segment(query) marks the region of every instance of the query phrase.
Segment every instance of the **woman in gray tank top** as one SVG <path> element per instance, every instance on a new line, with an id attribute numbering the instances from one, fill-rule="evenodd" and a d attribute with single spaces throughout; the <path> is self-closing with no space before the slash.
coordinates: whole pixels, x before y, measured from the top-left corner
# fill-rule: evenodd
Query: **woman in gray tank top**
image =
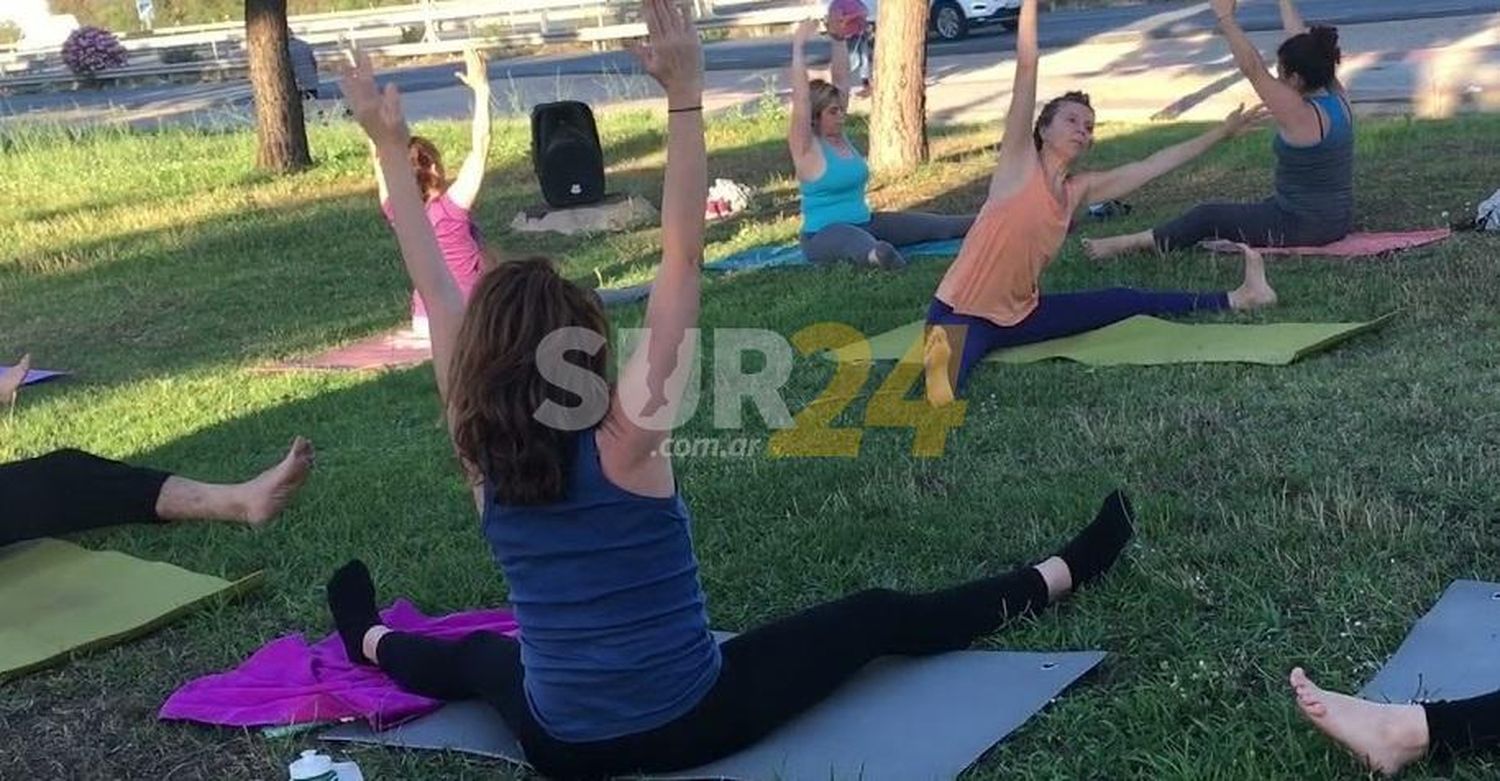
<path id="1" fill-rule="evenodd" d="M 1205 203 L 1149 231 L 1083 242 L 1090 257 L 1103 259 L 1127 252 L 1154 248 L 1162 252 L 1191 246 L 1207 239 L 1223 239 L 1258 246 L 1321 246 L 1344 238 L 1352 229 L 1354 128 L 1352 110 L 1336 72 L 1341 56 L 1336 29 L 1325 26 L 1306 27 L 1291 0 L 1280 0 L 1282 19 L 1289 36 L 1278 49 L 1278 73 L 1272 74 L 1235 18 L 1236 0 L 1211 0 L 1236 62 L 1274 118 L 1278 131 L 1273 143 L 1276 160 L 1274 195 L 1262 201 L 1251 203 Z"/>

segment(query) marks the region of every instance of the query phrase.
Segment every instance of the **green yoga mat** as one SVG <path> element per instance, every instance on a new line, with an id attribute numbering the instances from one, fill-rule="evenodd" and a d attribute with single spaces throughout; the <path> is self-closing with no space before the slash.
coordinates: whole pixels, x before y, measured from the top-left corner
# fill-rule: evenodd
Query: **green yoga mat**
<path id="1" fill-rule="evenodd" d="M 1142 314 L 1092 332 L 993 352 L 984 360 L 1020 364 L 1058 358 L 1099 366 L 1128 365 L 1158 365 L 1180 363 L 1245 363 L 1284 365 L 1329 348 L 1360 333 L 1379 327 L 1396 315 L 1391 313 L 1372 321 L 1351 323 L 1197 324 L 1170 322 Z M 918 321 L 868 339 L 868 361 L 895 361 L 909 354 L 909 360 L 920 361 L 920 347 L 912 349 L 924 335 L 924 322 Z M 844 362 L 862 362 L 866 350 L 856 343 L 823 354 L 827 358 Z"/>
<path id="2" fill-rule="evenodd" d="M 144 561 L 115 551 L 91 551 L 61 540 L 41 539 L 0 548 L 0 682 L 57 662 L 69 654 L 102 648 L 154 630 L 216 596 L 239 594 L 259 584 L 263 573 L 258 572 L 234 582 L 191 572 L 166 563 Z"/>

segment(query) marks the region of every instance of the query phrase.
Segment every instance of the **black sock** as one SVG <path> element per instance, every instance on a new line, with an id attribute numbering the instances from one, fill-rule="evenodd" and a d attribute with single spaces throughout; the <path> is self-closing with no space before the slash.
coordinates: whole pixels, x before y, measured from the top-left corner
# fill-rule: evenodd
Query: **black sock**
<path id="1" fill-rule="evenodd" d="M 1096 581 L 1116 560 L 1133 533 L 1132 521 L 1133 513 L 1128 497 L 1119 489 L 1105 499 L 1093 522 L 1076 536 L 1057 555 L 1068 565 L 1075 590 Z"/>
<path id="2" fill-rule="evenodd" d="M 369 571 L 361 560 L 355 559 L 347 563 L 335 572 L 327 585 L 327 598 L 337 631 L 343 642 L 349 660 L 361 664 L 374 664 L 363 655 L 362 645 L 364 637 L 370 628 L 381 623 L 375 602 L 375 590 Z"/>

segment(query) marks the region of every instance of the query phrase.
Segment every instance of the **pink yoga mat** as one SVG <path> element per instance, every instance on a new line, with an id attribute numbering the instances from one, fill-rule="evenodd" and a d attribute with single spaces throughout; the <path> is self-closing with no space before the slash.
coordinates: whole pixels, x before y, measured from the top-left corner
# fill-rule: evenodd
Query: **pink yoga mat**
<path id="1" fill-rule="evenodd" d="M 1451 236 L 1451 229 L 1424 230 L 1424 231 L 1375 233 L 1353 233 L 1341 240 L 1324 246 L 1314 247 L 1276 247 L 1254 248 L 1265 255 L 1318 256 L 1353 258 L 1374 256 L 1433 244 L 1444 240 Z M 1207 249 L 1224 252 L 1239 252 L 1234 243 L 1220 240 L 1202 242 L 1202 246 Z"/>
<path id="2" fill-rule="evenodd" d="M 430 340 L 404 328 L 376 335 L 354 343 L 310 356 L 290 359 L 258 369 L 271 372 L 304 370 L 359 371 L 404 368 L 420 364 L 431 359 Z"/>

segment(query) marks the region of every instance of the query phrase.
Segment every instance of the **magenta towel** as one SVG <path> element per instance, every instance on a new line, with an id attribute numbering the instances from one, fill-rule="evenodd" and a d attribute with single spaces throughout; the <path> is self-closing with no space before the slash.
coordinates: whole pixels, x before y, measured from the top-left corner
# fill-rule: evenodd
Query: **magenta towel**
<path id="1" fill-rule="evenodd" d="M 438 709 L 440 702 L 402 691 L 385 674 L 372 666 L 350 663 L 336 634 L 331 634 L 311 647 L 299 633 L 271 641 L 233 671 L 205 676 L 183 685 L 166 700 L 157 717 L 166 720 L 186 720 L 226 726 L 272 726 L 363 719 L 374 729 L 381 730 Z M 475 631 L 492 631 L 514 636 L 520 631 L 509 610 L 472 611 L 436 618 L 425 616 L 406 600 L 397 600 L 381 613 L 384 623 L 394 630 L 454 640 Z"/>
<path id="2" fill-rule="evenodd" d="M 1264 255 L 1289 255 L 1343 257 L 1347 258 L 1366 257 L 1424 246 L 1442 241 L 1450 237 L 1452 232 L 1448 229 L 1387 233 L 1352 233 L 1338 241 L 1320 247 L 1277 247 L 1255 248 Z M 1234 242 L 1206 241 L 1202 245 L 1209 250 L 1234 252 Z"/>

